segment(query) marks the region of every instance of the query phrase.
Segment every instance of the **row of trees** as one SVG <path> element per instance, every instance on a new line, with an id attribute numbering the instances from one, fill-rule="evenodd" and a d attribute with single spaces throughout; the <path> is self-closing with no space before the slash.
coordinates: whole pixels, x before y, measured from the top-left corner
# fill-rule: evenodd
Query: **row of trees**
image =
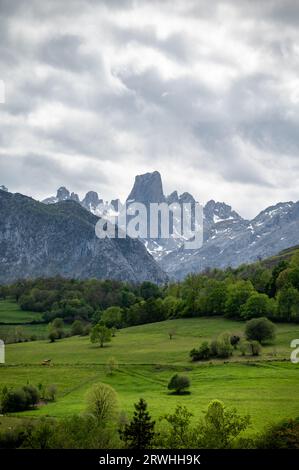
<path id="1" fill-rule="evenodd" d="M 220 400 L 212 400 L 205 411 L 199 419 L 193 419 L 193 414 L 184 406 L 178 405 L 173 413 L 162 415 L 157 422 L 151 418 L 146 401 L 141 398 L 134 406 L 134 412 L 130 421 L 123 413 L 118 413 L 118 400 L 117 395 L 113 388 L 104 384 L 96 384 L 87 393 L 87 403 L 86 414 L 58 420 L 45 419 L 37 420 L 33 423 L 27 421 L 18 426 L 13 430 L 8 430 L 0 433 L 0 448 L 106 448 L 149 449 L 153 448 L 188 449 L 202 448 L 215 449 L 243 448 L 299 448 L 299 419 L 285 421 L 266 429 L 263 433 L 247 438 L 241 435 L 251 425 L 251 419 L 249 415 L 240 415 L 235 408 L 227 408 Z"/>
<path id="2" fill-rule="evenodd" d="M 34 425 L 28 424 L 22 429 L 22 439 L 19 433 L 11 437 L 10 445 L 17 443 L 19 447 L 49 448 L 56 447 L 91 447 L 108 448 L 116 446 L 132 449 L 167 448 L 197 448 L 201 447 L 218 448 L 228 448 L 232 446 L 233 442 L 250 423 L 250 416 L 240 416 L 235 409 L 230 410 L 226 409 L 222 402 L 213 399 L 203 417 L 196 425 L 191 425 L 192 414 L 184 407 L 178 406 L 173 414 L 166 414 L 160 417 L 159 422 L 163 421 L 167 424 L 157 429 L 156 423 L 149 414 L 146 401 L 142 398 L 134 405 L 135 409 L 131 421 L 124 415 L 118 412 L 118 398 L 114 389 L 108 385 L 100 383 L 92 386 L 86 394 L 86 415 L 60 421 L 42 420 Z M 0 448 L 9 440 L 9 436 L 0 436 Z M 35 394 L 35 403 L 38 399 L 37 390 L 31 387 Z"/>
<path id="3" fill-rule="evenodd" d="M 201 274 L 190 274 L 183 282 L 160 286 L 147 282 L 137 285 L 108 280 L 103 281 L 94 279 L 83 281 L 57 278 L 20 281 L 11 286 L 0 286 L 0 298 L 11 296 L 19 303 L 22 309 L 43 312 L 45 321 L 49 322 L 58 317 L 70 323 L 77 319 L 95 324 L 102 320 L 108 327 L 121 327 L 161 321 L 170 318 L 197 316 L 218 315 L 244 320 L 260 317 L 266 317 L 276 321 L 299 322 L 299 251 L 293 255 L 290 261 L 281 261 L 273 269 L 260 262 L 250 265 L 243 265 L 236 269 L 209 270 Z"/>
<path id="4" fill-rule="evenodd" d="M 292 257 L 289 261 L 282 260 L 272 269 L 268 268 L 262 261 L 251 265 L 243 265 L 236 269 L 215 270 L 208 270 L 202 274 L 191 274 L 183 282 L 170 285 L 166 291 L 167 302 L 176 306 L 175 299 L 180 301 L 179 309 L 184 316 L 224 315 L 228 318 L 246 320 L 259 317 L 266 317 L 276 321 L 299 322 L 299 250 Z"/>

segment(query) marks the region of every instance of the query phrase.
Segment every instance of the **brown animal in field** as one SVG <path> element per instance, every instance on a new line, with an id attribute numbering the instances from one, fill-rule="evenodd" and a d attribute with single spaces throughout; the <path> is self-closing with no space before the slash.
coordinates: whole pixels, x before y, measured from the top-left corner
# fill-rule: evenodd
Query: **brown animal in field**
<path id="1" fill-rule="evenodd" d="M 51 359 L 46 359 L 42 361 L 41 365 L 51 366 Z"/>

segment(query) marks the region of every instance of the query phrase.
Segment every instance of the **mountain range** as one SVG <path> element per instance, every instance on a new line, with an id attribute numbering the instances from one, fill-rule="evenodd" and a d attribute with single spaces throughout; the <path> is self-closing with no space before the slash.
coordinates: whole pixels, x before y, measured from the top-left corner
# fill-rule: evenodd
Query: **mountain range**
<path id="1" fill-rule="evenodd" d="M 264 210 L 253 219 L 249 220 L 243 218 L 226 203 L 210 200 L 203 207 L 203 219 L 204 242 L 202 247 L 197 250 L 185 250 L 182 239 L 144 239 L 143 242 L 150 253 L 168 275 L 172 278 L 181 279 L 189 273 L 202 271 L 208 268 L 215 268 L 236 267 L 243 263 L 249 263 L 271 256 L 288 247 L 298 244 L 299 240 L 299 202 L 281 202 Z M 186 192 L 180 195 L 175 190 L 168 196 L 164 194 L 162 181 L 160 173 L 156 171 L 136 176 L 132 190 L 127 199 L 128 203 L 134 201 L 143 203 L 147 205 L 152 202 L 180 203 L 185 202 L 194 203 L 195 199 L 190 193 Z M 80 203 L 83 207 L 96 214 L 100 203 L 104 201 L 96 193 L 90 191 Z M 44 201 L 46 203 L 59 201 L 67 199 L 79 200 L 78 196 L 61 187 L 54 198 L 49 198 Z M 113 206 L 116 200 L 110 202 Z"/>
<path id="2" fill-rule="evenodd" d="M 20 194 L 14 194 L 0 189 L 0 283 L 8 283 L 20 278 L 52 277 L 58 275 L 73 278 L 85 279 L 90 278 L 105 278 L 136 282 L 141 282 L 147 280 L 158 283 L 166 281 L 167 277 L 139 240 L 130 238 L 120 239 L 98 239 L 95 234 L 95 227 L 98 217 L 85 209 L 73 198 L 65 198 L 65 193 L 59 190 L 59 197 L 64 198 L 55 204 L 45 204 Z"/>
<path id="3" fill-rule="evenodd" d="M 94 227 L 102 212 L 104 199 L 94 191 L 89 191 L 83 199 L 64 187 L 59 188 L 56 195 L 39 202 L 26 196 L 10 193 L 5 186 L 0 186 L 0 282 L 9 282 L 21 277 L 52 276 L 57 274 L 69 277 L 82 278 L 90 277 L 119 279 L 135 282 L 146 280 L 160 283 L 170 279 L 181 279 L 191 272 L 200 272 L 210 268 L 236 267 L 244 263 L 249 263 L 272 256 L 284 249 L 299 244 L 299 202 L 281 202 L 264 210 L 252 220 L 244 219 L 229 205 L 224 202 L 208 201 L 203 208 L 203 229 L 204 239 L 203 246 L 196 250 L 185 250 L 183 239 L 172 236 L 168 239 L 159 238 L 131 239 L 98 239 L 95 235 Z M 126 200 L 127 204 L 138 202 L 148 205 L 152 202 L 182 203 L 187 202 L 194 204 L 195 198 L 188 192 L 179 195 L 175 189 L 169 196 L 164 194 L 161 175 L 157 171 L 136 176 L 133 187 Z M 117 211 L 118 199 L 113 199 L 110 204 L 113 209 Z"/>

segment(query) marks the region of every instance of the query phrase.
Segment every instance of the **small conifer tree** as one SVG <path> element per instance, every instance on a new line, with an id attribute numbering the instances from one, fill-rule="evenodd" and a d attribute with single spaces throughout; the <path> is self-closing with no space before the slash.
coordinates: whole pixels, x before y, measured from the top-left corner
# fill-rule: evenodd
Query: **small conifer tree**
<path id="1" fill-rule="evenodd" d="M 123 430 L 119 430 L 120 438 L 124 441 L 127 448 L 134 449 L 149 449 L 154 438 L 156 433 L 154 432 L 155 422 L 151 418 L 147 409 L 147 404 L 145 400 L 141 398 L 138 403 L 134 404 L 135 409 L 134 413 L 133 418 L 130 423 L 125 425 Z"/>

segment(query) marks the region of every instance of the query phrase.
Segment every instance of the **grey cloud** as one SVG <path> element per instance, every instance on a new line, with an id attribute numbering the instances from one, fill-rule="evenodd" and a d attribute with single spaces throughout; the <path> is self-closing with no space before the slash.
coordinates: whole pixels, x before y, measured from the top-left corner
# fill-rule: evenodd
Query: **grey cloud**
<path id="1" fill-rule="evenodd" d="M 26 154 L 22 156 L 9 156 L 0 154 L 1 178 L 6 181 L 9 189 L 14 192 L 22 192 L 29 195 L 34 192 L 34 185 L 40 183 L 43 187 L 41 193 L 45 195 L 52 194 L 53 189 L 63 185 L 67 186 L 71 189 L 73 188 L 77 191 L 84 191 L 89 187 L 99 191 L 107 184 L 107 178 L 101 172 L 99 168 L 97 168 L 89 162 L 84 163 L 79 166 L 69 167 L 67 169 L 62 161 L 54 160 L 46 154 Z"/>
<path id="2" fill-rule="evenodd" d="M 172 60 L 187 61 L 191 51 L 189 46 L 183 34 L 174 33 L 164 38 L 158 38 L 156 28 L 152 26 L 146 28 L 126 27 L 117 26 L 112 23 L 109 26 L 110 31 L 118 42 L 119 46 L 123 47 L 131 43 L 134 44 L 138 43 L 143 46 L 150 47 L 159 51 L 170 57 Z"/>
<path id="3" fill-rule="evenodd" d="M 79 51 L 83 42 L 82 38 L 75 35 L 67 34 L 61 34 L 47 40 L 42 45 L 39 52 L 39 58 L 41 62 L 45 62 L 54 67 L 78 72 L 94 68 L 95 64 L 95 59 Z"/>
<path id="4" fill-rule="evenodd" d="M 228 184 L 235 188 L 239 185 L 254 186 L 262 199 L 274 188 L 281 199 L 293 197 L 296 181 L 296 162 L 299 146 L 298 128 L 299 116 L 298 100 L 291 95 L 296 92 L 299 34 L 295 27 L 299 17 L 299 7 L 293 1 L 255 0 L 237 2 L 230 0 L 209 1 L 205 0 L 126 1 L 120 0 L 77 0 L 62 2 L 57 0 L 39 1 L 0 0 L 0 77 L 8 82 L 8 99 L 5 105 L 0 105 L 1 146 L 0 169 L 3 184 L 28 193 L 53 192 L 61 183 L 76 191 L 97 188 L 97 181 L 107 189 L 114 176 L 107 173 L 124 167 L 131 175 L 156 167 L 168 168 L 172 179 L 180 176 L 171 175 L 172 161 L 183 171 L 188 167 L 196 179 L 203 171 L 207 180 L 218 177 L 220 194 L 223 199 Z M 54 125 L 46 112 L 50 104 L 50 113 L 61 106 L 63 118 Z M 226 83 L 222 85 L 222 76 L 215 65 L 229 70 Z M 227 23 L 222 6 L 229 6 L 234 13 Z M 290 189 L 286 190 L 277 176 L 280 169 L 283 181 L 290 180 Z M 124 171 L 119 191 L 130 185 Z M 215 189 L 211 185 L 204 196 L 213 199 Z M 224 36 L 222 48 L 218 44 L 218 29 Z M 41 26 L 43 35 L 33 34 L 36 24 Z M 198 29 L 188 28 L 190 22 L 198 21 Z M 145 21 L 140 7 L 146 7 L 148 15 Z M 277 173 L 268 165 L 275 158 Z M 241 46 L 239 56 L 229 48 Z M 112 196 L 118 196 L 118 188 L 111 188 Z M 18 32 L 17 27 L 22 24 L 25 31 Z M 41 113 L 43 122 L 31 122 L 38 119 Z M 64 154 L 58 164 L 57 154 Z M 149 48 L 152 55 L 146 56 Z"/>

